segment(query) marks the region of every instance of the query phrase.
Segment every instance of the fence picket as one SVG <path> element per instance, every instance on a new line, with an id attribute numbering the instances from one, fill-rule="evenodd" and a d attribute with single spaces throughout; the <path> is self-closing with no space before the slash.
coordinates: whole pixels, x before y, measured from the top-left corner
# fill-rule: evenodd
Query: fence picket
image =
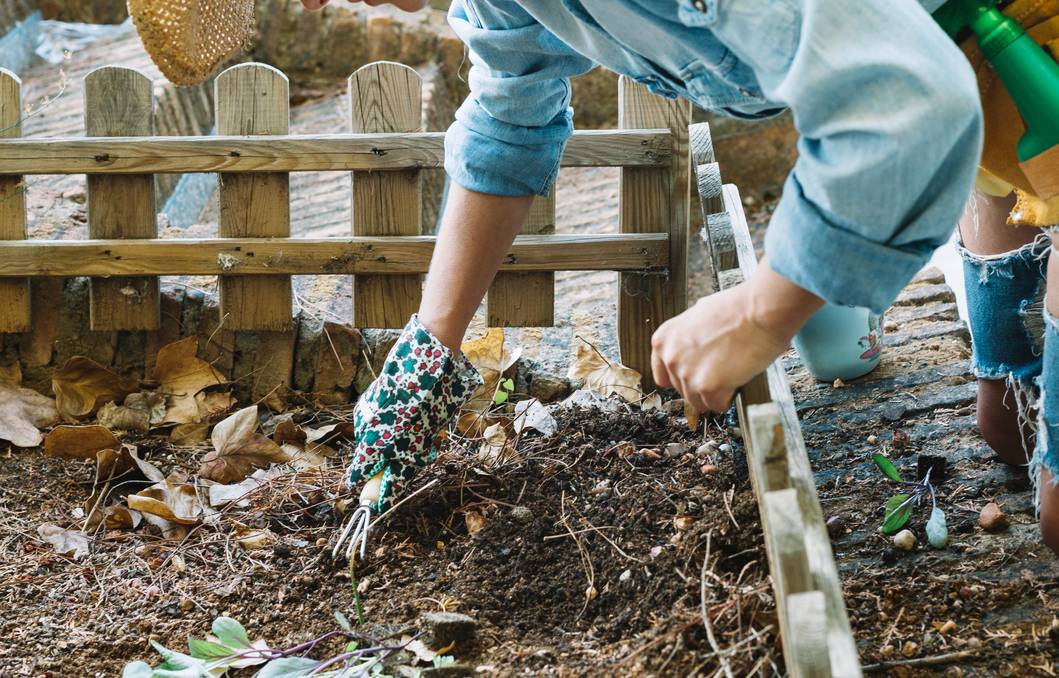
<path id="1" fill-rule="evenodd" d="M 401 64 L 383 61 L 366 65 L 357 70 L 349 79 L 351 125 L 353 133 L 419 132 L 422 127 L 422 81 L 414 70 Z M 422 235 L 422 195 L 420 171 L 415 169 L 393 171 L 353 173 L 352 230 L 354 236 Z M 362 276 L 354 277 L 353 298 L 354 326 L 370 328 L 401 328 L 418 309 L 422 292 L 422 276 L 414 275 Z"/>
<path id="2" fill-rule="evenodd" d="M 501 273 L 496 276 L 487 299 L 487 316 L 489 325 L 495 327 L 546 327 L 554 325 L 555 273 Z M 521 233 L 529 235 L 551 235 L 555 233 L 555 218 L 556 208 L 554 187 L 548 196 L 536 198 Z"/>
<path id="3" fill-rule="evenodd" d="M 645 391 L 652 388 L 650 353 L 652 334 L 664 321 L 687 309 L 687 259 L 689 230 L 690 160 L 687 150 L 691 105 L 683 99 L 669 100 L 651 94 L 645 86 L 633 82 L 623 76 L 619 82 L 619 128 L 666 128 L 672 132 L 673 151 L 670 164 L 660 168 L 622 168 L 620 200 L 620 232 L 625 233 L 668 233 L 670 237 L 670 258 L 667 276 L 621 273 L 618 310 L 618 331 L 622 363 L 642 373 Z"/>
<path id="4" fill-rule="evenodd" d="M 150 136 L 153 132 L 153 96 L 151 80 L 139 71 L 123 67 L 108 66 L 95 69 L 85 77 L 85 125 L 87 135 L 93 137 L 123 136 Z M 147 174 L 124 176 L 87 176 L 87 204 L 89 237 L 98 239 L 153 238 L 157 235 L 154 175 Z M 90 327 L 95 331 L 136 330 L 157 330 L 160 323 L 159 280 L 155 277 L 111 277 L 90 280 Z"/>
<path id="5" fill-rule="evenodd" d="M 26 216 L 24 176 L 0 176 L 0 240 L 21 240 L 26 238 Z M 31 322 L 29 280 L 25 279 L 0 280 L 0 333 L 11 333 L 29 331 Z M 17 75 L 5 69 L 0 69 L 0 138 L 13 138 L 21 136 L 21 121 L 23 113 L 21 106 L 21 82 Z"/>
<path id="6" fill-rule="evenodd" d="M 257 63 L 247 63 L 230 68 L 217 76 L 215 103 L 218 134 L 253 136 L 289 134 L 289 84 L 285 75 L 273 67 Z M 289 175 L 285 173 L 265 173 L 238 175 L 222 173 L 220 179 L 220 236 L 225 237 L 290 237 Z M 289 276 L 225 276 L 219 281 L 222 321 L 226 330 L 283 331 L 291 326 L 291 280 Z"/>

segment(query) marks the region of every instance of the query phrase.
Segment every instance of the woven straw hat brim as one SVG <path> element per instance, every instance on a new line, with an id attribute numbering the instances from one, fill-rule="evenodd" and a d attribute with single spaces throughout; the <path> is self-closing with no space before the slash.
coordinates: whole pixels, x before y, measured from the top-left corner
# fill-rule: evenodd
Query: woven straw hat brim
<path id="1" fill-rule="evenodd" d="M 172 82 L 179 85 L 194 85 L 205 81 L 223 64 L 248 46 L 254 34 L 254 0 L 128 0 L 129 11 L 146 50 L 163 74 Z"/>

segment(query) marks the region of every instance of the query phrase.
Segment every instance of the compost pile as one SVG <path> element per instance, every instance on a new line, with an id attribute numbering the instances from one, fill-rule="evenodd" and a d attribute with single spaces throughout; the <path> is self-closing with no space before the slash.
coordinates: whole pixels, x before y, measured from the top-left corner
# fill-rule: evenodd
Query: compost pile
<path id="1" fill-rule="evenodd" d="M 418 478 L 399 507 L 381 518 L 366 558 L 353 568 L 329 555 L 337 528 L 356 499 L 342 484 L 343 452 L 352 440 L 352 406 L 323 406 L 307 394 L 288 394 L 284 413 L 235 401 L 219 374 L 195 356 L 194 339 L 165 346 L 146 382 L 129 382 L 84 358 L 75 358 L 54 374 L 55 400 L 19 387 L 17 370 L 8 369 L 0 382 L 11 407 L 0 411 L 0 438 L 19 438 L 7 450 L 0 480 L 0 598 L 8 612 L 1 624 L 0 674 L 116 675 L 132 661 L 149 676 L 160 663 L 242 653 L 228 664 L 231 675 L 254 675 L 268 658 L 333 670 L 355 665 L 387 675 L 462 675 L 480 669 L 499 675 L 582 675 L 608 670 L 625 674 L 712 675 L 726 666 L 737 675 L 782 671 L 766 560 L 737 430 L 697 416 L 671 397 L 639 394 L 638 375 L 580 342 L 570 373 L 582 387 L 563 402 L 548 404 L 519 394 L 509 376 L 519 357 L 495 331 L 463 348 L 485 374 L 487 385 L 447 434 L 439 461 Z M 448 617 L 464 630 L 447 641 L 436 625 Z"/>

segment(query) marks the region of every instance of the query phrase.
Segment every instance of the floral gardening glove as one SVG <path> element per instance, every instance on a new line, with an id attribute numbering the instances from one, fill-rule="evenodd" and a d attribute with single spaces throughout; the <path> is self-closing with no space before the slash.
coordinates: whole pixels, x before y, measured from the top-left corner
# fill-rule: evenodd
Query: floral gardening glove
<path id="1" fill-rule="evenodd" d="M 354 412 L 355 443 L 352 462 L 347 471 L 347 484 L 351 486 L 375 477 L 380 471 L 384 474 L 378 502 L 371 507 L 379 512 L 427 465 L 437 457 L 435 438 L 471 395 L 484 383 L 479 373 L 463 354 L 457 356 L 428 331 L 414 314 L 389 354 L 379 376 L 360 397 Z"/>

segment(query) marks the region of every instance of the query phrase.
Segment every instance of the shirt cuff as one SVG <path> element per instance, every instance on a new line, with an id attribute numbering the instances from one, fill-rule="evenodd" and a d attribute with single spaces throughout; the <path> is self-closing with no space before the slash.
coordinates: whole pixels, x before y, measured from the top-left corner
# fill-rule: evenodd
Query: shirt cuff
<path id="1" fill-rule="evenodd" d="M 934 249 L 942 244 L 924 241 L 899 247 L 876 241 L 831 223 L 804 197 L 793 176 L 788 178 L 784 191 L 784 198 L 777 207 L 766 233 L 765 250 L 773 270 L 797 285 L 836 305 L 866 307 L 878 314 L 884 313 L 905 286 L 925 265 Z"/>
<path id="2" fill-rule="evenodd" d="M 532 128 L 510 125 L 487 115 L 469 100 L 457 114 L 457 119 L 447 132 L 445 142 L 445 168 L 451 180 L 470 191 L 501 196 L 547 195 L 557 175 L 566 140 L 572 132 L 572 111 L 566 110 L 544 127 Z"/>

